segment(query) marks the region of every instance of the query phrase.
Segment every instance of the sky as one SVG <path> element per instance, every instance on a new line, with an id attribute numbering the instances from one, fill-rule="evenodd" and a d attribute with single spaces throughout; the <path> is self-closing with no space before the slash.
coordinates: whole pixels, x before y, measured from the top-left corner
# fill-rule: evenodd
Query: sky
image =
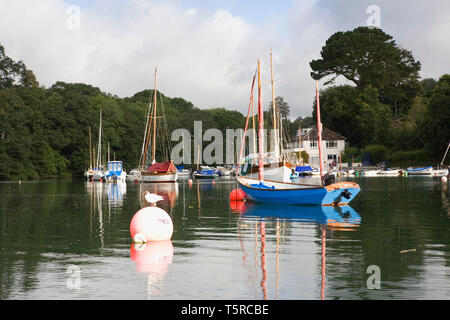
<path id="1" fill-rule="evenodd" d="M 49 87 L 57 81 L 87 83 L 119 97 L 129 97 L 144 89 L 153 89 L 154 68 L 158 69 L 157 89 L 168 97 L 182 97 L 200 108 L 226 108 L 247 114 L 252 79 L 259 57 L 262 62 L 263 105 L 266 109 L 271 100 L 270 69 L 270 49 L 273 53 L 273 69 L 275 81 L 275 95 L 283 97 L 290 107 L 290 118 L 311 116 L 315 92 L 315 82 L 310 76 L 309 61 L 320 58 L 320 52 L 326 41 L 335 32 L 352 30 L 357 27 L 375 23 L 384 31 L 393 36 L 399 46 L 411 51 L 422 64 L 421 77 L 437 79 L 445 73 L 450 73 L 450 0 L 425 1 L 421 0 L 279 0 L 275 1 L 257 0 L 190 0 L 0 0 L 0 42 L 5 48 L 6 54 L 16 60 L 21 60 L 34 72 L 40 84 Z M 336 84 L 352 84 L 341 77 Z M 324 88 L 325 79 L 319 82 L 320 88 Z"/>

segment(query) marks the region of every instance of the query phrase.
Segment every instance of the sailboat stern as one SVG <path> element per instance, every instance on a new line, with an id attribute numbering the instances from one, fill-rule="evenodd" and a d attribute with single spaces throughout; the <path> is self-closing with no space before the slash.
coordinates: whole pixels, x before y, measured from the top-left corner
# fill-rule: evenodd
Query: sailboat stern
<path id="1" fill-rule="evenodd" d="M 327 193 L 322 202 L 322 205 L 347 205 L 360 193 L 360 188 L 358 184 L 353 182 L 341 182 L 337 183 L 325 186 Z"/>

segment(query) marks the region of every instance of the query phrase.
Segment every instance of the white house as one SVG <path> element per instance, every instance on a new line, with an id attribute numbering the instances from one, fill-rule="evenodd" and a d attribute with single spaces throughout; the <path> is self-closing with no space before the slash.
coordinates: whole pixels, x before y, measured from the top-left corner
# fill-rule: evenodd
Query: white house
<path id="1" fill-rule="evenodd" d="M 345 142 L 346 138 L 339 134 L 322 126 L 322 155 L 324 166 L 324 170 L 328 170 L 332 167 L 337 166 L 339 169 L 339 165 L 341 158 L 341 154 L 343 154 L 345 149 Z M 289 144 L 289 148 L 298 151 L 300 140 L 301 142 L 300 150 L 306 152 L 309 156 L 309 163 L 312 167 L 319 168 L 319 153 L 318 142 L 317 127 L 302 129 L 301 135 L 301 139 L 297 136 L 297 141 Z"/>

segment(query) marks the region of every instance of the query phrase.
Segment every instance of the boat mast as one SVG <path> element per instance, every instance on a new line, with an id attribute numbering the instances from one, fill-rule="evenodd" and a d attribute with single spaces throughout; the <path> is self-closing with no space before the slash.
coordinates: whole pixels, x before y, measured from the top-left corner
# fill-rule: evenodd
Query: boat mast
<path id="1" fill-rule="evenodd" d="M 253 151 L 254 157 L 256 157 L 257 150 L 256 137 L 256 128 L 255 119 L 254 104 L 254 100 L 253 98 L 252 105 L 252 114 L 253 132 Z M 249 165 L 251 159 L 249 157 Z M 253 159 L 252 163 L 254 164 L 255 162 Z M 256 159 L 255 158 L 251 158 L 254 159 Z M 250 149 L 249 152 L 250 154 Z"/>
<path id="2" fill-rule="evenodd" d="M 155 72 L 154 79 L 155 83 L 154 88 L 154 115 L 153 120 L 154 118 L 153 137 L 153 149 L 152 164 L 156 162 L 155 158 L 156 148 L 156 89 L 157 70 L 155 66 Z"/>
<path id="3" fill-rule="evenodd" d="M 449 144 L 443 158 L 441 162 L 441 168 L 443 164 L 447 154 L 450 147 L 450 141 Z"/>
<path id="4" fill-rule="evenodd" d="M 96 165 L 95 152 L 95 146 L 93 146 L 93 166 Z M 97 169 L 99 168 L 94 168 Z"/>
<path id="5" fill-rule="evenodd" d="M 89 169 L 92 169 L 92 152 L 91 139 L 92 141 L 91 132 L 91 128 L 89 125 L 89 160 L 90 158 L 89 163 Z"/>
<path id="6" fill-rule="evenodd" d="M 100 118 L 99 135 L 98 149 L 97 152 L 98 152 L 97 159 L 97 168 L 100 168 L 101 162 L 101 145 L 102 127 L 102 110 L 100 110 Z"/>
<path id="7" fill-rule="evenodd" d="M 301 158 L 302 160 L 301 153 L 301 137 L 302 139 L 301 134 L 301 128 L 299 125 L 299 163 L 301 163 Z"/>
<path id="8" fill-rule="evenodd" d="M 142 146 L 140 162 L 141 164 L 141 169 L 144 169 L 145 161 L 147 157 L 147 152 L 148 144 L 149 136 L 148 138 L 149 132 L 149 127 L 151 126 L 150 116 L 151 110 L 151 99 L 149 96 L 149 104 L 147 114 L 146 124 L 144 134 L 143 144 Z M 150 126 L 149 125 L 150 122 Z"/>
<path id="9" fill-rule="evenodd" d="M 322 150 L 322 146 L 321 148 L 322 140 L 322 126 L 320 112 L 319 92 L 318 87 L 318 80 L 316 80 L 316 89 L 317 109 L 317 122 L 318 138 L 319 158 L 320 169 L 321 183 L 322 187 L 323 185 L 323 169 Z"/>
<path id="10" fill-rule="evenodd" d="M 259 180 L 260 182 L 264 181 L 264 171 L 263 138 L 263 116 L 262 97 L 261 80 L 260 59 L 258 59 L 258 112 L 259 124 L 258 128 L 259 148 L 259 168 L 258 172 Z"/>
<path id="11" fill-rule="evenodd" d="M 273 66 L 272 55 L 272 51 L 270 48 L 270 53 L 271 73 L 271 77 L 272 97 L 272 104 L 273 120 L 274 140 L 274 153 L 277 160 L 278 161 L 279 156 L 278 135 L 277 129 L 276 112 L 276 106 L 274 90 Z"/>
<path id="12" fill-rule="evenodd" d="M 254 87 L 256 75 L 256 71 L 254 76 L 253 76 L 250 99 L 248 111 L 246 122 L 243 136 L 241 140 L 241 144 L 238 162 L 238 167 L 239 165 L 240 167 L 242 158 L 245 141 L 246 132 L 247 132 L 248 125 L 250 114 L 251 109 L 253 104 L 254 97 L 253 96 Z"/>

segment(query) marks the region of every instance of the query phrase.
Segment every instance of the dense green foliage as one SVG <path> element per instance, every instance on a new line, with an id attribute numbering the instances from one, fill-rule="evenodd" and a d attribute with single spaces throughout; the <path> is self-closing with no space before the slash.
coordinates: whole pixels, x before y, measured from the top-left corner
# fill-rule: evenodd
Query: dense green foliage
<path id="1" fill-rule="evenodd" d="M 154 90 L 145 90 L 137 93 L 131 97 L 121 98 L 103 92 L 98 88 L 86 84 L 57 82 L 49 88 L 38 87 L 34 74 L 21 62 L 15 62 L 4 54 L 4 49 L 0 45 L 0 74 L 1 78 L 0 99 L 0 179 L 20 179 L 72 175 L 82 175 L 89 165 L 89 127 L 92 135 L 92 147 L 96 147 L 98 142 L 99 118 L 101 109 L 103 122 L 102 145 L 103 160 L 105 158 L 109 141 L 112 159 L 122 160 L 128 169 L 138 166 L 142 145 L 149 102 L 153 97 Z M 203 131 L 209 128 L 217 128 L 225 134 L 227 128 L 242 128 L 246 120 L 241 113 L 220 108 L 207 110 L 198 109 L 191 103 L 181 98 L 170 98 L 157 91 L 159 107 L 158 116 L 164 111 L 164 118 L 159 118 L 158 135 L 163 139 L 158 139 L 157 150 L 157 160 L 162 161 L 170 144 L 170 134 L 174 129 L 183 128 L 194 134 L 194 120 L 203 121 Z"/>
<path id="2" fill-rule="evenodd" d="M 324 126 L 345 136 L 350 145 L 357 148 L 357 153 L 353 149 L 351 156 L 360 160 L 363 154 L 369 154 L 373 163 L 386 162 L 394 165 L 434 164 L 442 157 L 450 140 L 450 99 L 449 75 L 442 76 L 439 81 L 429 78 L 419 81 L 420 62 L 416 61 L 411 52 L 397 46 L 393 37 L 376 28 L 359 27 L 351 31 L 334 33 L 327 41 L 321 52 L 321 58 L 310 62 L 312 70 L 311 75 L 314 79 L 321 79 L 328 76 L 333 76 L 326 84 L 333 83 L 338 76 L 342 76 L 353 82 L 355 86 L 345 85 L 328 87 L 320 91 L 320 107 Z M 316 118 L 316 103 L 314 99 L 312 117 Z M 349 154 L 343 158 L 348 161 Z"/>
<path id="3" fill-rule="evenodd" d="M 450 75 L 443 75 L 438 81 L 430 78 L 418 81 L 420 66 L 409 51 L 397 47 L 392 37 L 377 29 L 358 28 L 350 32 L 339 32 L 330 37 L 322 49 L 322 59 L 311 61 L 312 76 L 317 79 L 332 75 L 332 80 L 341 75 L 354 82 L 356 86 L 345 85 L 328 87 L 320 91 L 322 119 L 324 126 L 347 137 L 348 146 L 342 161 L 361 160 L 363 154 L 369 154 L 374 162 L 387 162 L 391 164 L 406 165 L 439 163 L 450 139 Z M 145 90 L 137 93 L 131 97 L 119 98 L 87 84 L 57 82 L 49 88 L 40 87 L 33 72 L 21 61 L 17 62 L 7 56 L 4 49 L 0 44 L 0 179 L 17 179 L 72 175 L 81 175 L 89 164 L 89 132 L 91 132 L 92 147 L 97 146 L 100 109 L 103 117 L 103 160 L 106 155 L 106 144 L 110 144 L 111 158 L 122 160 L 128 170 L 138 166 L 144 134 L 148 106 L 154 95 L 154 90 Z M 190 102 L 179 97 L 170 98 L 157 91 L 158 102 L 164 114 L 157 137 L 163 137 L 157 146 L 157 161 L 163 160 L 172 143 L 170 133 L 177 128 L 186 128 L 194 137 L 194 121 L 202 121 L 203 132 L 211 127 L 221 130 L 225 136 L 226 129 L 244 128 L 245 116 L 239 112 L 220 108 L 206 110 L 197 108 Z M 283 140 L 296 141 L 299 128 L 310 127 L 315 124 L 316 104 L 314 97 L 312 117 L 298 117 L 293 121 L 289 120 L 290 105 L 281 97 L 276 97 L 276 103 L 283 120 Z M 272 108 L 270 103 L 264 113 L 267 129 L 272 125 Z M 192 161 L 196 153 L 193 148 L 191 153 Z"/>
<path id="4" fill-rule="evenodd" d="M 418 79 L 421 64 L 413 58 L 411 51 L 398 47 L 393 37 L 385 33 L 379 28 L 359 27 L 351 31 L 334 33 L 327 41 L 321 52 L 322 59 L 312 60 L 310 64 L 312 70 L 311 75 L 314 79 L 320 79 L 332 75 L 332 79 L 326 82 L 331 83 L 339 76 L 343 76 L 354 83 L 357 87 L 363 89 L 370 86 L 377 89 L 381 102 L 391 107 L 393 114 L 402 115 L 406 113 L 415 97 L 422 89 Z"/>

